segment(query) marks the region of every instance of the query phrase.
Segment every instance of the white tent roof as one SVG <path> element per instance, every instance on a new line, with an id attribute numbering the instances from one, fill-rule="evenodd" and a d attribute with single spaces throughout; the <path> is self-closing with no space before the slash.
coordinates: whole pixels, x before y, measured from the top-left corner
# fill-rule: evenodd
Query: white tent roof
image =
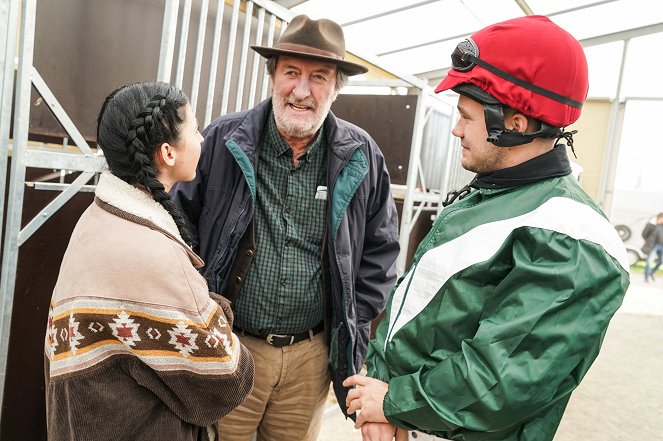
<path id="1" fill-rule="evenodd" d="M 663 60 L 663 2 L 648 0 L 608 0 L 600 1 L 578 0 L 413 0 L 282 0 L 277 2 L 298 14 L 303 13 L 313 18 L 329 18 L 343 25 L 349 51 L 400 76 L 412 75 L 428 80 L 433 87 L 449 68 L 449 56 L 458 42 L 484 26 L 518 16 L 534 14 L 546 15 L 581 41 L 587 54 L 590 71 L 590 97 L 613 98 L 617 95 L 619 77 L 626 40 L 630 40 L 627 46 L 620 97 L 663 97 Z"/>

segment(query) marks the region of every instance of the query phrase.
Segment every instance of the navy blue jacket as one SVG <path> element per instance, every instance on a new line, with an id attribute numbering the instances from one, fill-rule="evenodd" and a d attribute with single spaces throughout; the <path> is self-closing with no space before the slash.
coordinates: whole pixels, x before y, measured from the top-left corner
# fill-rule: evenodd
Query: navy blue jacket
<path id="1" fill-rule="evenodd" d="M 341 384 L 345 378 L 359 372 L 364 362 L 371 321 L 383 311 L 388 295 L 396 281 L 395 261 L 399 252 L 397 211 L 391 194 L 389 177 L 382 153 L 373 139 L 362 129 L 336 117 L 330 112 L 323 123 L 328 147 L 327 180 L 328 193 L 327 225 L 322 257 L 326 312 L 325 324 L 329 343 L 329 362 L 334 389 L 341 409 L 345 412 L 345 398 L 347 391 Z M 171 190 L 175 201 L 191 220 L 198 243 L 194 248 L 206 263 L 203 272 L 211 291 L 218 292 L 233 301 L 238 293 L 255 251 L 252 220 L 255 206 L 257 169 L 261 136 L 271 112 L 271 99 L 267 99 L 248 111 L 223 116 L 211 123 L 203 132 L 205 138 L 195 180 L 178 184 Z"/>

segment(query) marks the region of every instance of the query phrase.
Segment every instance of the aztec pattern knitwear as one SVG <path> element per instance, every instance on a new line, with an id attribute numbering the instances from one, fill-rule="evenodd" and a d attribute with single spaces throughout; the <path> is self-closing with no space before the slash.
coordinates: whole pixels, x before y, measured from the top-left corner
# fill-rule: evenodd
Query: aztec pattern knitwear
<path id="1" fill-rule="evenodd" d="M 221 375 L 231 373 L 237 368 L 240 346 L 219 306 L 211 298 L 203 313 L 204 322 L 182 310 L 123 301 L 98 299 L 90 297 L 65 301 L 50 308 L 46 338 L 46 353 L 50 361 L 50 371 L 51 379 L 78 372 L 97 365 L 107 359 L 117 355 L 127 355 L 136 356 L 153 369 L 160 371 L 184 370 L 196 373 Z"/>
<path id="2" fill-rule="evenodd" d="M 71 237 L 53 294 L 45 338 L 46 417 L 49 441 L 61 441 L 75 439 L 150 441 L 156 439 L 182 441 L 215 439 L 217 421 L 241 403 L 252 389 L 254 369 L 253 357 L 232 332 L 232 314 L 227 300 L 208 291 L 205 280 L 196 269 L 204 263 L 184 242 L 171 215 L 148 194 L 109 173 L 103 173 L 96 190 L 95 202 L 82 215 Z"/>

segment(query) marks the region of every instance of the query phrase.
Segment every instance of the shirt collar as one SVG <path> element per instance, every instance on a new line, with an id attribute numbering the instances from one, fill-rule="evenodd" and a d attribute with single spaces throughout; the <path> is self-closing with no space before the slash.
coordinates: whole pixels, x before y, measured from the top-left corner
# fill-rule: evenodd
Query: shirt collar
<path id="1" fill-rule="evenodd" d="M 277 157 L 278 157 L 292 150 L 288 144 L 277 129 L 273 111 L 272 110 L 267 127 L 266 140 L 272 147 Z M 305 153 L 299 158 L 310 162 L 316 153 L 321 149 L 320 145 L 323 144 L 324 136 L 323 137 L 324 126 L 321 126 L 317 133 L 316 137 L 312 144 L 310 144 Z"/>

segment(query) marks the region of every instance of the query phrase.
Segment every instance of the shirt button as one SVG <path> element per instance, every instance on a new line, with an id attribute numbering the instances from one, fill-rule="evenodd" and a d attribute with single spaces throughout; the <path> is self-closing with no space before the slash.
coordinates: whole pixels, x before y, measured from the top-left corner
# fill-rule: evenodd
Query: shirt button
<path id="1" fill-rule="evenodd" d="M 248 249 L 250 250 L 247 250 L 246 254 L 247 256 L 252 257 L 254 255 L 254 251 L 252 249 Z"/>
<path id="2" fill-rule="evenodd" d="M 288 206 L 285 207 L 285 212 L 288 213 L 290 212 L 290 207 Z"/>
<path id="3" fill-rule="evenodd" d="M 239 284 L 242 282 L 242 277 L 238 276 L 236 276 L 235 281 L 238 285 Z"/>
<path id="4" fill-rule="evenodd" d="M 290 244 L 287 240 L 284 245 L 285 247 L 289 247 Z"/>
<path id="5" fill-rule="evenodd" d="M 412 438 L 417 438 L 417 436 L 418 436 L 416 432 L 412 432 L 412 434 L 411 432 Z"/>
<path id="6" fill-rule="evenodd" d="M 287 279 L 285 278 L 282 279 L 282 284 L 283 286 L 287 286 Z"/>

